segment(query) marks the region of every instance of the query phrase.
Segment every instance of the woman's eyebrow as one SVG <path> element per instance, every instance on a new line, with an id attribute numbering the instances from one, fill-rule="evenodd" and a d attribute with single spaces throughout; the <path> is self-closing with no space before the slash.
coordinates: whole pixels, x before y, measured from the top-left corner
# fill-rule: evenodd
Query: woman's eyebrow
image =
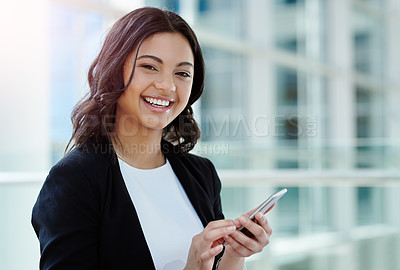
<path id="1" fill-rule="evenodd" d="M 159 64 L 163 64 L 163 60 L 156 56 L 152 55 L 142 55 L 137 58 L 138 60 L 144 58 L 149 58 L 155 60 L 155 61 L 161 63 Z M 191 63 L 189 62 L 182 62 L 177 65 L 178 66 L 189 66 L 193 67 L 195 66 Z"/>
<path id="2" fill-rule="evenodd" d="M 178 66 L 189 66 L 194 67 L 192 63 L 188 62 L 182 62 L 177 65 Z"/>
<path id="3" fill-rule="evenodd" d="M 155 56 L 151 55 L 143 55 L 141 56 L 140 56 L 137 58 L 138 60 L 144 58 L 149 58 L 154 60 L 162 64 L 163 63 L 162 59 L 159 58 Z"/>

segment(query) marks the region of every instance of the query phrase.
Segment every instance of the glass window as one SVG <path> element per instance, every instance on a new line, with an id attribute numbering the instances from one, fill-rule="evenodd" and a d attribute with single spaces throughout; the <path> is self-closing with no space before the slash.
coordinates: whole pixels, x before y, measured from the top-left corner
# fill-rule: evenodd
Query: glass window
<path id="1" fill-rule="evenodd" d="M 250 120 L 246 117 L 246 100 L 247 90 L 245 86 L 246 76 L 244 72 L 246 64 L 245 58 L 240 55 L 205 46 L 203 46 L 203 51 L 207 69 L 205 87 L 200 103 L 201 111 L 201 120 L 202 142 L 207 143 L 219 144 L 222 147 L 229 142 L 229 152 L 222 155 L 218 150 L 212 158 L 218 167 L 227 168 L 236 168 L 245 166 L 244 157 L 238 159 L 235 155 L 235 149 L 237 145 L 241 145 L 246 141 L 246 137 L 250 136 L 249 123 Z M 211 158 L 212 153 L 203 153 Z"/>
<path id="2" fill-rule="evenodd" d="M 198 3 L 198 12 L 196 20 L 196 27 L 201 28 L 207 29 L 208 31 L 230 37 L 242 37 L 244 34 L 246 23 L 244 11 L 244 1 L 238 0 L 221 0 L 217 1 L 207 0 L 199 0 Z"/>
<path id="3" fill-rule="evenodd" d="M 275 45 L 279 48 L 295 53 L 304 53 L 305 40 L 304 31 L 304 2 L 296 1 L 275 1 L 275 5 L 274 9 L 273 18 L 274 25 L 279 25 L 279 27 L 274 27 L 273 30 Z"/>
<path id="4" fill-rule="evenodd" d="M 383 206 L 384 204 L 383 189 L 380 187 L 357 187 L 357 221 L 358 225 L 367 225 L 383 223 L 385 222 L 385 211 Z"/>
<path id="5" fill-rule="evenodd" d="M 357 167 L 362 168 L 382 168 L 383 166 L 385 150 L 384 129 L 386 119 L 384 116 L 383 109 L 384 111 L 382 100 L 383 100 L 381 91 L 358 86 L 360 87 L 356 87 L 357 117 L 356 121 L 357 129 Z"/>
<path id="6" fill-rule="evenodd" d="M 293 106 L 294 109 L 292 111 L 297 112 L 296 108 L 298 101 L 298 80 L 297 71 L 286 68 L 281 67 L 277 67 L 276 71 L 277 81 L 277 106 Z"/>
<path id="7" fill-rule="evenodd" d="M 355 7 L 353 11 L 353 17 L 352 15 L 353 25 L 354 67 L 357 71 L 373 75 L 380 79 L 384 73 L 384 65 L 383 56 L 385 31 L 384 30 L 384 25 L 381 19 L 365 11 Z"/>
<path id="8" fill-rule="evenodd" d="M 70 119 L 70 115 L 73 107 L 82 96 L 84 92 L 88 91 L 86 75 L 90 65 L 99 49 L 100 43 L 100 39 L 104 30 L 104 17 L 98 14 L 60 5 L 51 3 L 50 32 L 50 51 L 51 79 L 50 83 L 51 99 L 51 133 L 52 155 L 52 163 L 54 163 L 62 157 L 67 143 L 71 135 L 72 127 Z"/>
<path id="9" fill-rule="evenodd" d="M 273 21 L 274 26 L 273 31 L 274 42 L 276 47 L 311 59 L 318 59 L 323 61 L 325 58 L 325 34 L 325 17 L 326 19 L 325 1 L 318 0 L 312 1 L 300 0 L 296 1 L 276 0 L 274 4 Z"/>
<path id="10" fill-rule="evenodd" d="M 377 7 L 383 7 L 385 4 L 386 0 L 357 0 L 363 3 L 371 5 Z"/>
<path id="11" fill-rule="evenodd" d="M 276 219 L 275 223 L 274 230 L 278 235 L 291 235 L 299 233 L 300 217 L 300 188 L 296 187 L 288 187 L 287 190 L 288 190 L 284 197 L 279 202 L 276 206 L 278 206 L 272 211 L 276 211 Z"/>
<path id="12" fill-rule="evenodd" d="M 159 8 L 170 10 L 179 14 L 180 8 L 179 0 L 145 0 L 146 6 L 158 7 Z"/>

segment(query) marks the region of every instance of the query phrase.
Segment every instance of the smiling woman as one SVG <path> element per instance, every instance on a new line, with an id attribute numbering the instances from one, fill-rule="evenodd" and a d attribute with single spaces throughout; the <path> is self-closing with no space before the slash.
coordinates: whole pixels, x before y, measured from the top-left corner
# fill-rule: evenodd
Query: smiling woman
<path id="1" fill-rule="evenodd" d="M 194 32 L 177 14 L 168 11 L 155 13 L 156 8 L 143 8 L 130 13 L 118 20 L 108 34 L 99 54 L 91 66 L 88 78 L 91 93 L 75 107 L 72 115 L 73 133 L 70 143 L 72 149 L 75 146 L 79 147 L 89 139 L 93 140 L 98 143 L 109 143 L 115 132 L 115 119 L 118 98 L 130 87 L 135 73 L 145 69 L 156 72 L 156 66 L 167 60 L 151 54 L 147 55 L 143 50 L 142 43 L 152 43 L 153 35 L 158 36 L 162 33 L 175 34 L 183 39 L 191 53 L 191 61 L 184 60 L 176 65 L 183 70 L 176 70 L 177 76 L 186 77 L 191 74 L 192 87 L 189 89 L 190 95 L 187 104 L 177 118 L 164 128 L 163 139 L 177 145 L 180 152 L 188 152 L 193 148 L 200 136 L 200 131 L 196 122 L 193 117 L 193 111 L 191 105 L 201 96 L 204 86 L 204 62 L 202 52 Z M 170 52 L 165 48 L 166 44 L 159 44 L 158 51 Z M 157 80 L 153 85 L 158 86 L 161 82 L 165 84 L 164 80 Z M 191 73 L 183 69 L 192 66 Z M 161 96 L 156 98 L 162 100 Z M 141 51 L 141 55 L 137 54 Z"/>
<path id="2" fill-rule="evenodd" d="M 135 61 L 136 53 L 129 56 L 125 62 L 124 67 L 124 79 L 125 83 L 129 83 L 130 73 L 135 69 L 133 77 L 129 85 L 119 99 L 117 104 L 116 119 L 117 126 L 116 131 L 118 137 L 122 139 L 119 132 L 121 118 L 131 122 L 124 121 L 124 126 L 128 125 L 137 127 L 134 134 L 124 134 L 137 142 L 144 142 L 147 138 L 153 136 L 149 133 L 159 133 L 182 112 L 187 105 L 190 96 L 193 81 L 194 59 L 192 51 L 186 38 L 180 34 L 176 33 L 159 33 L 147 39 L 143 42 L 138 50 L 138 56 L 136 62 L 136 67 L 132 66 Z M 126 118 L 127 113 L 131 116 Z"/>
<path id="3" fill-rule="evenodd" d="M 221 184 L 213 164 L 207 159 L 187 153 L 195 146 L 200 134 L 191 106 L 202 95 L 204 82 L 204 66 L 202 53 L 195 35 L 186 22 L 175 13 L 153 8 L 142 8 L 131 12 L 117 21 L 108 34 L 101 51 L 90 67 L 88 79 L 91 92 L 77 104 L 72 114 L 73 131 L 70 151 L 51 170 L 41 190 L 32 212 L 32 223 L 41 245 L 40 269 L 201 269 L 208 270 L 216 268 L 234 270 L 243 268 L 244 258 L 259 252 L 269 243 L 271 229 L 266 218 L 259 212 L 254 223 L 246 215 L 237 220 L 224 220 L 220 198 Z M 244 226 L 253 236 L 248 236 L 235 229 Z"/>

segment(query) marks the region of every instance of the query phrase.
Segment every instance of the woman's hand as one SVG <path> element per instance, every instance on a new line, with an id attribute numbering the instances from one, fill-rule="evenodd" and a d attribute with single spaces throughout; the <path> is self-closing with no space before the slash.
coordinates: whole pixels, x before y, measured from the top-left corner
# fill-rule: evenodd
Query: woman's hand
<path id="1" fill-rule="evenodd" d="M 195 235 L 192 239 L 192 241 L 188 256 L 187 263 L 184 270 L 211 270 L 214 262 L 214 257 L 220 253 L 223 249 L 222 245 L 224 241 L 223 239 L 229 235 L 235 232 L 236 226 L 233 220 L 219 220 L 210 222 L 200 234 Z"/>
<path id="2" fill-rule="evenodd" d="M 260 212 L 257 213 L 255 217 L 256 222 L 251 221 L 248 217 L 251 211 L 240 217 L 235 221 L 238 227 L 242 226 L 248 230 L 253 236 L 249 237 L 240 231 L 236 231 L 231 234 L 224 237 L 224 239 L 227 243 L 227 244 L 224 256 L 231 257 L 248 257 L 254 254 L 262 251 L 265 246 L 269 244 L 269 240 L 272 233 L 272 230 L 265 215 Z"/>

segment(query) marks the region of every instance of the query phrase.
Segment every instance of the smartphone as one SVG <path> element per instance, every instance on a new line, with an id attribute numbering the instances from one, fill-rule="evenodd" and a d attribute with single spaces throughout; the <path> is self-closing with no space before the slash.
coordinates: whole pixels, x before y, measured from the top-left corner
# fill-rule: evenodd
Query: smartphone
<path id="1" fill-rule="evenodd" d="M 276 203 L 287 191 L 287 189 L 285 188 L 281 190 L 280 190 L 273 194 L 267 199 L 262 203 L 261 202 L 260 206 L 255 209 L 253 213 L 248 218 L 254 221 L 255 220 L 255 216 L 257 212 L 267 213 Z"/>
<path id="2" fill-rule="evenodd" d="M 286 188 L 283 189 L 278 191 L 273 194 L 256 208 L 253 213 L 249 216 L 249 219 L 256 222 L 255 217 L 256 213 L 261 212 L 265 214 L 269 211 L 284 194 L 286 194 L 287 190 Z M 243 226 L 237 229 L 246 235 L 250 237 L 254 236 L 246 229 Z M 226 244 L 228 243 L 224 242 L 224 246 L 228 245 Z"/>

